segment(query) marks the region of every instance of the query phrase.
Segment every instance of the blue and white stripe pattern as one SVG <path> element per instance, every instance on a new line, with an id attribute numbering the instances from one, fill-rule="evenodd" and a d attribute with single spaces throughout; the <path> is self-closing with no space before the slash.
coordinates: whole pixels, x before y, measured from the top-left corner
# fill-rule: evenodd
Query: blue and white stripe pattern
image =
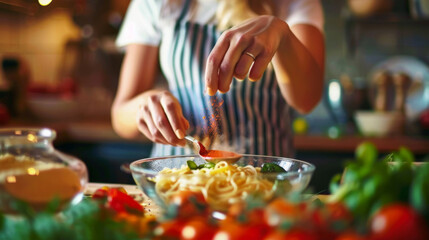
<path id="1" fill-rule="evenodd" d="M 281 156 L 293 157 L 293 151 L 291 147 L 292 132 L 290 126 L 289 107 L 281 95 L 273 69 L 267 69 L 262 79 L 256 82 L 233 80 L 229 91 L 225 94 L 219 93 L 212 97 L 204 93 L 204 72 L 206 60 L 210 52 L 220 35 L 214 24 L 203 24 L 190 21 L 188 17 L 191 0 L 186 0 L 180 15 L 171 28 L 163 30 L 160 48 L 160 62 L 162 70 L 169 84 L 170 90 L 178 99 L 181 104 L 185 117 L 189 120 L 190 124 L 189 134 L 201 139 L 208 137 L 211 143 L 208 148 L 229 150 L 249 154 Z M 151 156 L 160 156 L 190 154 L 192 149 L 159 144 L 155 144 Z"/>

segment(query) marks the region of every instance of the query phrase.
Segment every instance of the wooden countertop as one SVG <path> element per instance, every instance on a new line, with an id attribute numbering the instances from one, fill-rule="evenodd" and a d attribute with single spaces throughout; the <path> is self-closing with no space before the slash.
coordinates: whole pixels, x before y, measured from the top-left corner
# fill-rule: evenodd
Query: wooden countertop
<path id="1" fill-rule="evenodd" d="M 424 154 L 429 153 L 429 138 L 426 138 L 414 136 L 403 136 L 381 137 L 373 137 L 351 136 L 344 136 L 334 139 L 325 136 L 311 135 L 296 135 L 294 138 L 294 145 L 297 150 L 308 151 L 344 152 L 353 152 L 359 144 L 365 141 L 369 141 L 375 144 L 380 152 L 389 152 L 397 150 L 399 147 L 404 146 L 410 149 L 414 154 Z"/>

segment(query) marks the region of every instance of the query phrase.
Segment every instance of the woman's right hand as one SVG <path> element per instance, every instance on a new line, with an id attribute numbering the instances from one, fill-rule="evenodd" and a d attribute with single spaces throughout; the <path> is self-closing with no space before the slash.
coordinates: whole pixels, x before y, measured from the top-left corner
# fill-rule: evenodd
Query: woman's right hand
<path id="1" fill-rule="evenodd" d="M 143 93 L 142 100 L 137 113 L 137 124 L 139 131 L 152 141 L 157 143 L 168 144 L 175 146 L 182 146 L 186 144 L 184 138 L 186 130 L 189 128 L 189 124 L 185 117 L 183 116 L 182 109 L 178 101 L 170 92 L 163 90 L 153 90 Z"/>

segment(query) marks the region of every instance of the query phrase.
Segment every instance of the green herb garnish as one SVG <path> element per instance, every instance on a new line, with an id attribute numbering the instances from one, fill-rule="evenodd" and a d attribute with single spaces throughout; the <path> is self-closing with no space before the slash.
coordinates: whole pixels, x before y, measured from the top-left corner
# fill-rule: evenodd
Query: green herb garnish
<path id="1" fill-rule="evenodd" d="M 198 166 L 198 170 L 199 169 L 205 168 L 210 169 L 215 167 L 215 163 L 209 162 L 202 164 Z"/>
<path id="2" fill-rule="evenodd" d="M 194 170 L 198 169 L 198 165 L 193 161 L 192 160 L 188 160 L 187 162 L 187 166 L 192 170 Z"/>
<path id="3" fill-rule="evenodd" d="M 280 166 L 274 163 L 264 163 L 261 169 L 261 172 L 264 173 L 277 173 L 286 172 L 286 170 Z"/>
<path id="4" fill-rule="evenodd" d="M 209 169 L 214 168 L 215 164 L 210 162 L 208 162 L 198 165 L 193 161 L 192 160 L 188 160 L 187 162 L 187 166 L 192 170 L 195 170 L 205 168 Z"/>

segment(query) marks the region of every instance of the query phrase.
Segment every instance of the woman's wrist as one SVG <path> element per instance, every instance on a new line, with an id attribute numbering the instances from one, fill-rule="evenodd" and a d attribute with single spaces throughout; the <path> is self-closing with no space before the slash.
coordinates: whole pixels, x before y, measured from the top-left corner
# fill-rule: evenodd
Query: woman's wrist
<path id="1" fill-rule="evenodd" d="M 289 51 L 292 49 L 291 38 L 292 33 L 288 24 L 284 21 L 282 19 L 276 18 L 278 29 L 280 29 L 280 37 L 279 44 L 275 53 L 272 59 L 272 63 L 276 70 L 276 66 L 280 66 L 287 56 Z M 287 83 L 288 79 L 286 78 L 278 78 L 279 82 L 282 83 Z"/>

